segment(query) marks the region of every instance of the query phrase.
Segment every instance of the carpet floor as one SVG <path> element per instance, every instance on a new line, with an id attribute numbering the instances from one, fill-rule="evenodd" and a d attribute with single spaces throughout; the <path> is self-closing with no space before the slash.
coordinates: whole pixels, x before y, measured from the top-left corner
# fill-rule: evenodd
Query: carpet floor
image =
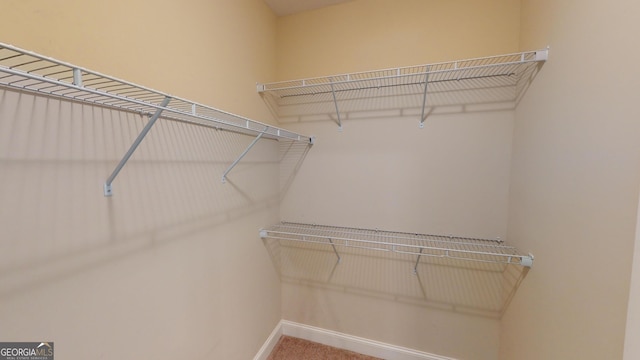
<path id="1" fill-rule="evenodd" d="M 282 336 L 274 348 L 267 360 L 383 360 L 378 358 L 368 356 L 345 350 L 301 339 L 288 336 Z"/>

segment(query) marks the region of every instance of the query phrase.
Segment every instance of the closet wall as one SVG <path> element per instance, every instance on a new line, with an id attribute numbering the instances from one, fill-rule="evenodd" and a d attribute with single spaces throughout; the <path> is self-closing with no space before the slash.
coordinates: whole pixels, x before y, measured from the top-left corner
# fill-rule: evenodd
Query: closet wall
<path id="1" fill-rule="evenodd" d="M 405 66 L 500 54 L 518 51 L 520 18 L 520 1 L 508 0 L 489 0 L 481 1 L 459 0 L 455 1 L 415 0 L 388 1 L 383 0 L 355 0 L 340 5 L 279 18 L 277 24 L 277 80 L 284 80 Z"/>
<path id="2" fill-rule="evenodd" d="M 640 345 L 636 340 L 640 334 L 640 218 L 639 216 L 636 225 L 636 233 L 633 260 L 632 281 L 631 279 L 626 329 L 625 335 L 624 356 L 624 360 L 631 360 L 640 356 Z"/>
<path id="3" fill-rule="evenodd" d="M 628 46 L 640 29 L 637 19 L 640 7 L 637 2 L 620 0 L 611 2 L 556 0 L 524 0 L 522 11 L 522 48 L 551 45 L 550 58 L 517 110 L 513 154 L 508 237 L 522 249 L 536 254 L 536 263 L 521 287 L 503 319 L 501 342 L 501 359 L 621 359 L 622 355 L 636 221 L 638 192 L 640 181 L 640 110 L 636 104 L 640 78 L 635 70 L 640 59 L 640 50 Z"/>
<path id="4" fill-rule="evenodd" d="M 388 107 L 377 111 L 344 113 L 341 132 L 334 120 L 318 120 L 311 116 L 288 120 L 286 127 L 317 136 L 318 140 L 306 157 L 282 202 L 281 219 L 289 221 L 414 232 L 493 238 L 506 236 L 508 199 L 514 111 L 489 104 L 483 111 L 473 111 L 461 106 L 437 109 L 427 118 L 424 130 L 418 127 L 420 112 L 399 111 L 406 105 L 402 99 L 386 99 Z M 283 246 L 280 253 L 283 276 L 282 293 L 282 311 L 285 319 L 437 354 L 463 359 L 497 359 L 500 333 L 499 312 L 491 301 L 502 296 L 502 284 L 486 271 L 470 271 L 463 267 L 419 266 L 419 276 L 413 275 L 412 261 L 395 261 L 380 253 L 360 253 L 356 256 L 346 256 L 337 266 L 331 249 L 324 253 L 299 251 Z M 426 63 L 518 51 L 520 0 L 472 1 L 374 1 L 353 2 L 278 19 L 278 80 Z M 372 108 L 377 108 L 381 101 L 367 98 Z"/>
<path id="5" fill-rule="evenodd" d="M 256 235 L 261 226 L 278 220 L 278 142 L 262 139 L 254 150 L 235 168 L 224 185 L 220 181 L 223 172 L 253 138 L 160 119 L 115 181 L 113 198 L 104 198 L 101 186 L 147 120 L 141 116 L 0 89 L 0 303 L 0 338 L 4 341 L 54 341 L 59 359 L 251 359 L 281 318 L 279 280 L 270 259 Z M 255 89 L 255 80 L 275 77 L 275 17 L 261 0 L 230 0 L 226 1 L 120 2 L 37 1 L 11 1 L 3 3 L 0 40 L 104 73 L 264 121 L 271 117 Z"/>

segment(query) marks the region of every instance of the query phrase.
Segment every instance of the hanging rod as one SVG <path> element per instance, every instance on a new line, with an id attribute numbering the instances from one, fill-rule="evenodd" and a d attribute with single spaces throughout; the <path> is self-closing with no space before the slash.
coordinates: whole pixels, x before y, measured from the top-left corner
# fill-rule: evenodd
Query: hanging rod
<path id="1" fill-rule="evenodd" d="M 297 223 L 283 222 L 267 228 L 261 229 L 259 233 L 262 239 L 269 239 L 320 244 L 331 246 L 340 260 L 336 247 L 358 248 L 370 250 L 412 255 L 417 256 L 414 271 L 415 273 L 421 257 L 434 257 L 477 262 L 511 264 L 529 267 L 533 265 L 533 255 L 520 253 L 515 247 L 509 246 L 500 240 L 481 239 L 388 231 Z"/>
<path id="2" fill-rule="evenodd" d="M 48 57 L 7 44 L 0 43 L 0 86 L 66 99 L 73 101 L 115 109 L 133 112 L 151 116 L 150 121 L 105 183 L 104 188 L 105 197 L 112 194 L 111 183 L 160 115 L 164 118 L 172 120 L 197 124 L 223 130 L 254 136 L 260 134 L 265 138 L 290 140 L 312 144 L 314 140 L 310 137 L 265 124 L 215 108 L 174 96 Z"/>
<path id="3" fill-rule="evenodd" d="M 486 91 L 487 89 L 510 88 L 508 98 L 504 101 L 516 101 L 524 88 L 522 83 L 537 64 L 545 62 L 548 58 L 549 48 L 539 50 L 446 62 L 352 73 L 259 84 L 257 86 L 257 91 L 274 103 L 277 115 L 281 116 L 280 108 L 295 105 L 304 106 L 310 103 L 309 97 L 319 97 L 331 95 L 323 101 L 333 102 L 338 116 L 338 102 L 359 99 L 365 91 L 386 90 L 386 95 L 420 95 L 422 109 L 420 122 L 421 128 L 425 118 L 425 109 L 428 103 L 427 96 L 446 91 L 446 100 L 450 103 L 473 103 L 469 98 L 469 91 Z M 445 105 L 434 101 L 429 101 L 429 106 Z M 338 99 L 337 94 L 342 94 Z"/>

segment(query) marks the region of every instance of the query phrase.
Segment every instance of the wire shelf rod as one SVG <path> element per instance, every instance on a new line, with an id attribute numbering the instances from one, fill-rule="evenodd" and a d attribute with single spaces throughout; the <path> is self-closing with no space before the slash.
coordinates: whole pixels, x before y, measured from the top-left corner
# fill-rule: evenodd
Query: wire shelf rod
<path id="1" fill-rule="evenodd" d="M 435 63 L 423 65 L 403 67 L 335 75 L 328 77 L 319 77 L 267 83 L 261 85 L 262 91 L 276 91 L 310 87 L 331 83 L 336 84 L 345 84 L 362 81 L 393 79 L 412 76 L 416 75 L 416 72 L 425 73 L 424 68 L 430 67 L 429 74 L 433 74 L 453 72 L 460 72 L 466 70 L 476 70 L 539 62 L 538 52 L 547 52 L 549 50 L 541 50 L 519 53 L 491 56 L 490 57 Z M 488 62 L 497 59 L 506 59 L 511 60 L 494 63 Z M 301 85 L 281 86 L 279 85 L 297 83 Z M 468 63 L 472 65 L 460 66 L 459 63 Z M 407 73 L 402 70 L 414 70 L 414 72 Z M 376 75 L 381 73 L 388 73 L 392 75 Z M 346 80 L 334 80 L 339 78 L 343 78 Z M 483 62 L 479 60 L 488 60 Z"/>
<path id="2" fill-rule="evenodd" d="M 12 69 L 2 69 L 0 66 L 0 70 L 14 75 L 21 76 L 40 81 L 50 83 L 52 88 L 61 87 L 61 89 L 54 91 L 42 91 L 46 88 L 38 88 L 34 89 L 29 87 L 14 85 L 8 82 L 4 84 L 13 87 L 33 91 L 55 96 L 65 97 L 59 94 L 60 91 L 72 89 L 85 93 L 89 93 L 106 97 L 127 104 L 134 104 L 150 110 L 157 110 L 159 109 L 176 114 L 199 118 L 202 120 L 211 121 L 222 125 L 240 129 L 247 130 L 257 133 L 259 132 L 246 125 L 247 120 L 252 124 L 257 124 L 266 125 L 261 123 L 213 108 L 198 104 L 197 105 L 207 109 L 237 118 L 245 121 L 245 125 L 243 125 L 204 115 L 190 113 L 169 107 L 164 107 L 153 103 L 137 100 L 139 99 L 125 97 L 112 93 L 99 91 L 91 88 L 77 86 L 70 83 L 62 84 L 55 79 L 45 78 L 27 73 L 23 73 Z M 296 141 L 301 141 L 301 137 L 297 134 L 295 136 L 279 135 L 274 134 L 275 131 L 270 131 L 269 135 Z M 141 108 L 134 108 L 122 106 L 116 106 L 121 109 L 130 111 L 139 112 Z M 105 101 L 94 101 L 90 103 L 98 105 L 105 104 L 109 106 L 115 106 Z M 304 136 L 302 141 L 310 143 L 312 138 Z M 73 97 L 67 97 L 74 100 L 83 101 L 83 98 Z M 270 127 L 272 130 L 278 128 Z M 182 100 L 178 98 L 177 101 Z"/>
<path id="3" fill-rule="evenodd" d="M 355 242 L 364 244 L 381 245 L 389 247 L 393 246 L 417 250 L 421 249 L 436 250 L 434 251 L 445 250 L 480 255 L 486 255 L 506 257 L 522 257 L 526 255 L 519 255 L 513 248 L 493 249 L 497 251 L 483 251 L 463 249 L 458 249 L 451 247 L 429 245 L 411 244 L 402 243 L 379 240 L 371 240 L 359 239 L 328 235 L 315 235 L 305 234 L 305 238 L 320 239 L 330 239 L 348 242 Z M 267 229 L 267 234 L 274 234 L 266 237 L 275 238 L 282 240 L 290 240 L 297 241 L 299 233 L 290 233 L 268 230 Z M 466 246 L 485 247 L 481 245 L 473 245 L 465 244 Z M 462 245 L 460 244 L 453 243 L 451 244 L 444 244 L 447 245 Z M 417 252 L 406 252 L 410 254 L 417 254 Z M 313 240 L 325 243 L 325 241 L 317 240 Z M 497 250 L 506 250 L 504 252 L 500 252 Z M 442 245 L 443 242 L 438 242 Z"/>
<path id="4" fill-rule="evenodd" d="M 405 233 L 400 233 L 396 236 L 390 235 L 391 232 L 380 232 L 376 230 L 366 230 L 360 229 L 356 232 L 349 228 L 318 227 L 314 225 L 301 229 L 300 224 L 296 224 L 296 228 L 292 229 L 285 224 L 276 225 L 269 229 L 261 231 L 261 237 L 276 237 L 282 240 L 306 240 L 310 239 L 324 243 L 329 238 L 347 244 L 349 241 L 367 245 L 379 245 L 386 248 L 393 247 L 404 249 L 413 249 L 408 253 L 417 254 L 415 250 L 424 249 L 439 251 L 448 250 L 456 252 L 465 252 L 470 254 L 509 257 L 526 257 L 525 255 L 521 255 L 515 247 L 504 245 L 497 245 L 486 240 L 478 239 L 447 237 L 440 236 L 435 239 L 428 239 L 434 235 L 414 234 L 409 238 Z"/>
<path id="5" fill-rule="evenodd" d="M 335 91 L 338 92 L 362 90 L 374 88 L 380 88 L 411 85 L 420 85 L 425 83 L 424 81 L 410 82 L 399 82 L 392 84 L 381 85 L 384 80 L 392 80 L 402 78 L 414 77 L 414 74 L 391 76 L 385 76 L 374 78 L 331 82 L 319 84 L 299 86 L 293 86 L 263 90 L 266 92 L 280 92 L 288 90 L 295 90 L 309 88 L 315 88 L 326 85 L 331 85 L 336 86 L 378 81 L 378 84 L 373 86 L 356 86 L 349 88 L 343 88 Z M 449 70 L 430 71 L 425 73 L 430 75 L 434 75 L 452 73 L 457 73 L 462 75 L 454 78 L 439 80 L 434 80 L 428 82 L 435 83 L 449 81 L 458 81 L 498 77 L 506 77 L 516 75 L 513 71 L 497 74 L 475 75 L 470 75 L 464 76 L 460 70 L 447 69 Z M 280 97 L 299 96 L 326 93 L 331 91 L 314 91 L 302 93 L 285 95 Z M 504 67 L 504 64 L 487 65 L 486 67 Z"/>
<path id="6" fill-rule="evenodd" d="M 102 91 L 86 86 L 78 86 L 66 80 L 73 80 L 73 71 L 79 71 L 83 76 L 91 81 L 102 78 L 106 87 L 101 86 L 100 89 L 120 86 L 124 88 L 137 89 L 144 92 L 157 95 L 159 100 L 168 96 L 172 98 L 172 103 L 184 103 L 193 104 L 203 111 L 215 113 L 218 117 L 207 116 L 200 114 L 188 114 L 193 118 L 221 123 L 223 130 L 227 127 L 246 130 L 254 135 L 260 133 L 259 129 L 267 125 L 244 117 L 157 91 L 146 87 L 80 67 L 7 44 L 0 43 L 0 51 L 9 53 L 5 55 L 0 55 L 0 73 L 8 73 L 8 77 L 0 77 L 1 79 L 17 77 L 23 80 L 30 79 L 50 83 L 52 88 L 72 88 L 81 92 L 90 93 L 120 100 L 129 106 L 118 106 L 120 109 L 137 112 L 144 109 L 150 113 L 159 109 L 160 105 L 130 97 L 121 96 L 118 92 Z M 60 94 L 58 90 L 47 92 L 45 88 L 34 88 L 33 85 L 25 86 L 14 85 L 6 82 L 0 84 L 24 90 L 37 92 L 55 96 L 66 97 Z M 296 134 L 292 136 L 281 136 L 276 127 L 271 127 L 275 130 L 267 134 L 272 137 L 310 143 L 312 138 Z M 27 71 L 15 69 L 28 63 L 34 64 L 40 61 L 43 65 Z M 184 116 L 185 112 L 169 107 L 165 107 L 161 110 Z M 227 117 L 240 122 L 248 122 L 252 126 L 242 126 L 237 123 L 220 119 L 219 117 Z M 58 67 L 63 69 L 44 73 L 36 73 L 37 69 L 46 69 Z M 82 97 L 69 97 L 71 100 L 83 101 Z M 95 101 L 91 104 L 104 105 L 99 101 Z M 61 77 L 51 77 L 60 74 L 69 74 Z M 22 58 L 26 58 L 22 62 L 14 61 Z M 292 134 L 292 132 L 283 131 L 282 134 Z M 14 60 L 10 65 L 6 63 L 10 60 Z M 110 81 L 113 86 L 108 85 Z"/>
<path id="7" fill-rule="evenodd" d="M 344 227 L 334 228 L 323 225 L 318 225 L 294 223 L 289 223 L 285 222 L 274 226 L 273 232 L 281 232 L 286 233 L 281 230 L 275 230 L 282 228 L 298 230 L 306 234 L 315 228 L 316 232 L 329 231 L 325 229 L 332 229 L 332 234 L 355 235 L 363 235 L 363 233 L 372 233 L 382 238 L 387 238 L 393 240 L 416 240 L 414 237 L 420 237 L 417 240 L 450 243 L 454 241 L 458 244 L 465 245 L 478 245 L 481 241 L 483 246 L 493 246 L 515 250 L 515 247 L 504 245 L 504 241 L 500 239 L 481 239 L 446 235 L 422 234 L 404 232 L 388 231 L 373 229 L 351 228 Z M 289 234 L 296 234 L 294 231 Z"/>
<path id="8" fill-rule="evenodd" d="M 346 92 L 366 90 L 380 89 L 397 87 L 418 86 L 425 84 L 425 81 L 414 81 L 416 82 L 388 84 L 384 85 L 360 86 L 356 89 L 350 88 L 338 89 L 334 91 L 329 90 L 317 91 L 310 93 L 288 94 L 279 96 L 281 98 L 288 98 L 301 96 L 316 95 L 329 94 L 333 92 L 337 93 Z M 428 81 L 428 84 L 432 84 L 452 82 L 456 82 L 474 80 L 493 78 L 508 77 L 515 75 L 512 71 L 511 73 L 505 73 L 493 75 L 479 76 L 452 79 L 432 80 Z M 514 84 L 510 86 L 516 85 Z"/>
<path id="9" fill-rule="evenodd" d="M 373 241 L 369 241 L 349 239 L 342 239 L 330 238 L 333 240 L 344 240 L 344 243 L 334 242 L 333 244 L 327 241 L 318 240 L 281 237 L 269 235 L 260 235 L 264 240 L 265 238 L 283 241 L 290 241 L 328 245 L 367 250 L 393 253 L 409 255 L 421 257 L 444 258 L 477 262 L 488 263 L 494 263 L 522 265 L 533 259 L 531 255 L 502 254 L 498 253 L 476 252 L 472 251 L 441 248 L 436 248 L 425 246 L 415 246 L 399 244 L 385 243 L 380 243 Z M 386 245 L 390 248 L 375 247 L 360 245 L 354 245 L 351 243 L 366 243 L 382 245 Z M 466 256 L 457 256 L 454 254 L 459 254 L 485 256 L 495 259 L 491 260 Z M 400 247 L 414 248 L 419 251 L 409 251 L 397 249 Z M 426 250 L 443 252 L 440 254 L 432 254 L 423 252 Z M 419 261 L 417 261 L 413 268 L 417 268 Z M 516 259 L 520 261 L 513 261 Z"/>

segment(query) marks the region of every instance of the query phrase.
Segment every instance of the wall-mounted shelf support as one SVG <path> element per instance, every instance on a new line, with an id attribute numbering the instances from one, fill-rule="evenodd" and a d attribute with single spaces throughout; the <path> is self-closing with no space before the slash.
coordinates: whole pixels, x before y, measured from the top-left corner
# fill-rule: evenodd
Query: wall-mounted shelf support
<path id="1" fill-rule="evenodd" d="M 332 239 L 330 238 L 328 239 L 333 249 L 335 254 L 336 254 L 338 263 L 342 262 L 341 261 L 341 258 Z"/>
<path id="2" fill-rule="evenodd" d="M 215 108 L 171 95 L 83 68 L 10 45 L 0 43 L 0 87 L 8 88 L 31 93 L 65 99 L 69 101 L 151 116 L 150 121 L 103 186 L 104 196 L 112 196 L 112 182 L 149 130 L 160 116 L 165 119 L 223 130 L 246 135 L 278 140 L 286 140 L 306 143 L 310 146 L 315 142 L 313 138 L 259 122 Z"/>
<path id="3" fill-rule="evenodd" d="M 267 126 L 264 131 L 261 132 L 249 145 L 243 152 L 227 169 L 223 174 L 222 177 L 222 183 L 226 183 L 226 177 L 228 174 L 241 160 L 256 144 L 263 136 L 269 128 L 268 126 Z"/>
<path id="4" fill-rule="evenodd" d="M 427 66 L 427 69 L 425 73 L 424 93 L 423 94 L 422 109 L 420 121 L 419 126 L 420 128 L 424 128 L 424 122 L 426 119 L 425 112 L 427 101 L 427 94 L 428 90 L 429 76 L 430 66 Z"/>
<path id="5" fill-rule="evenodd" d="M 339 131 L 343 130 L 342 129 L 342 126 L 341 117 L 338 104 L 336 95 L 335 90 L 335 88 L 332 81 L 331 84 L 331 90 L 334 103 L 337 117 L 337 123 L 339 127 Z"/>
<path id="6" fill-rule="evenodd" d="M 419 253 L 416 260 L 413 271 L 414 275 L 417 275 L 418 271 L 417 273 L 418 266 L 421 258 L 420 254 L 421 255 L 424 249 L 422 248 L 420 248 Z"/>
<path id="7" fill-rule="evenodd" d="M 80 87 L 84 86 L 82 84 L 82 73 L 80 69 L 78 68 L 74 68 L 73 71 L 73 85 L 75 85 Z"/>
<path id="8" fill-rule="evenodd" d="M 328 245 L 332 247 L 339 260 L 341 260 L 336 247 L 354 248 L 418 256 L 412 271 L 416 274 L 421 257 L 428 257 L 461 261 L 467 261 L 508 265 L 518 265 L 528 268 L 532 267 L 534 258 L 531 254 L 523 255 L 514 247 L 506 245 L 502 240 L 480 239 L 461 237 L 385 231 L 379 230 L 339 227 L 296 223 L 283 222 L 264 229 L 259 232 L 261 239 L 271 239 L 287 242 L 298 242 Z"/>
<path id="9" fill-rule="evenodd" d="M 525 267 L 531 268 L 533 264 L 534 259 L 534 255 L 530 253 L 529 252 L 528 256 L 523 256 L 520 261 L 521 265 Z"/>
<path id="10" fill-rule="evenodd" d="M 129 149 L 121 160 L 106 181 L 104 185 L 104 196 L 112 196 L 113 192 L 112 183 L 143 140 L 146 136 L 162 113 L 164 109 L 168 104 L 170 102 L 171 98 L 167 96 L 162 102 L 160 106 L 152 116 L 141 132 L 137 137 L 132 144 Z"/>

